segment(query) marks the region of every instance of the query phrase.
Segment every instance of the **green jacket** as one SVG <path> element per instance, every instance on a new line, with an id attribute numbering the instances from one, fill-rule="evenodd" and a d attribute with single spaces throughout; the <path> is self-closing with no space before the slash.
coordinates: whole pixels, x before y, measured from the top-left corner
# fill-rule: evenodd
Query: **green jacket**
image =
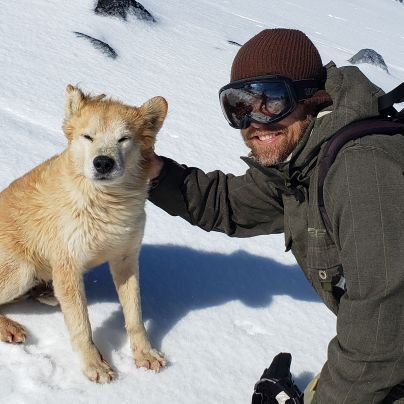
<path id="1" fill-rule="evenodd" d="M 277 166 L 263 167 L 250 158 L 244 159 L 250 167 L 244 176 L 236 176 L 216 171 L 207 174 L 198 169 L 182 166 L 167 158 L 157 185 L 151 191 L 149 200 L 172 215 L 180 216 L 191 223 L 209 231 L 219 231 L 235 237 L 245 237 L 284 232 L 286 248 L 291 250 L 307 278 L 325 303 L 337 316 L 337 335 L 329 344 L 328 359 L 322 370 L 315 401 L 322 404 L 343 403 L 382 403 L 394 386 L 404 381 L 404 141 L 403 135 L 389 136 L 375 134 L 349 143 L 341 150 L 325 181 L 324 190 L 326 209 L 332 223 L 331 233 L 326 231 L 320 217 L 317 202 L 317 159 L 325 141 L 340 128 L 352 121 L 378 115 L 377 97 L 384 92 L 373 84 L 355 67 L 337 68 L 332 62 L 327 67 L 326 89 L 333 99 L 333 105 L 318 115 L 295 150 L 289 162 Z"/>

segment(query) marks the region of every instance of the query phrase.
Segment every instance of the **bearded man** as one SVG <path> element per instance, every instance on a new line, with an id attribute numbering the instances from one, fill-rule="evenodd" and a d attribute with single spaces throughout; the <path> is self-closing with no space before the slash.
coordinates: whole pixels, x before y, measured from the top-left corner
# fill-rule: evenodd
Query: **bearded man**
<path id="1" fill-rule="evenodd" d="M 319 53 L 310 39 L 301 31 L 289 29 L 267 29 L 257 34 L 241 47 L 233 62 L 230 82 L 219 91 L 220 101 L 225 118 L 233 128 L 240 129 L 243 140 L 252 153 L 243 160 L 250 166 L 244 175 L 236 176 L 218 171 L 206 173 L 199 169 L 180 165 L 167 157 L 155 156 L 151 182 L 150 200 L 171 215 L 179 216 L 207 231 L 219 231 L 233 237 L 248 237 L 284 232 L 286 249 L 292 251 L 304 273 L 324 302 L 337 316 L 337 335 L 330 341 L 327 360 L 318 378 L 306 389 L 304 402 L 321 404 L 350 403 L 368 404 L 404 402 L 404 307 L 403 301 L 404 291 L 404 139 L 402 135 L 386 136 L 375 134 L 345 144 L 327 175 L 324 185 L 324 203 L 331 225 L 326 226 L 319 211 L 317 181 L 319 169 L 318 158 L 327 142 L 337 130 L 354 121 L 378 115 L 378 97 L 384 93 L 366 78 L 356 66 L 338 67 L 332 62 L 323 67 Z M 266 388 L 259 392 L 259 403 L 301 403 L 304 399 L 291 380 L 288 366 L 282 377 L 272 377 L 275 373 L 268 373 Z M 282 363 L 288 365 L 288 357 L 282 357 Z"/>

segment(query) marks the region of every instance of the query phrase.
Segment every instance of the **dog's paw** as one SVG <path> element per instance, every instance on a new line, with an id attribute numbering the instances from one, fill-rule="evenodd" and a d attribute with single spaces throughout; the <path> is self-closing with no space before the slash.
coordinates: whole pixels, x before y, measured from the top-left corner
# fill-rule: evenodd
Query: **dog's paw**
<path id="1" fill-rule="evenodd" d="M 25 330 L 23 326 L 16 322 L 11 320 L 4 316 L 0 316 L 0 341 L 17 344 L 25 342 L 27 335 Z"/>
<path id="2" fill-rule="evenodd" d="M 141 351 L 139 350 L 134 352 L 134 357 L 135 363 L 137 367 L 141 367 L 152 370 L 156 372 L 159 372 L 161 368 L 166 367 L 166 361 L 163 353 L 159 352 L 154 349 L 150 349 L 149 351 Z"/>
<path id="3" fill-rule="evenodd" d="M 117 377 L 111 366 L 104 359 L 101 354 L 98 353 L 98 358 L 96 354 L 91 360 L 87 361 L 87 365 L 83 368 L 83 372 L 89 380 L 98 383 L 102 384 L 109 383 Z"/>

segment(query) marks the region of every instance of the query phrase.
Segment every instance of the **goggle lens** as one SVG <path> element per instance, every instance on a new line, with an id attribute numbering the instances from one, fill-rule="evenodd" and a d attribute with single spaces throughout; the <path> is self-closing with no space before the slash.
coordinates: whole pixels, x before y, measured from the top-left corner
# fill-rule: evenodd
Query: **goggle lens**
<path id="1" fill-rule="evenodd" d="M 287 82 L 279 81 L 269 81 L 265 82 L 256 82 L 246 83 L 239 86 L 237 84 L 233 87 L 227 86 L 222 89 L 220 93 L 220 101 L 223 112 L 230 125 L 235 128 L 240 128 L 247 127 L 251 121 L 267 124 L 283 119 L 287 115 L 295 109 L 296 103 L 292 91 Z"/>

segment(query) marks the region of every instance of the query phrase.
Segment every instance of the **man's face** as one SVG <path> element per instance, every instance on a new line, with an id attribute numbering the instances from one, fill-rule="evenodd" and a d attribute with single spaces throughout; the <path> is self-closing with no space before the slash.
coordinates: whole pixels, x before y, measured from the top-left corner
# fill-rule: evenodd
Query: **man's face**
<path id="1" fill-rule="evenodd" d="M 295 110 L 289 115 L 283 119 L 273 124 L 263 124 L 252 122 L 247 129 L 241 129 L 241 133 L 244 141 L 248 148 L 251 149 L 252 154 L 259 163 L 264 166 L 274 165 L 283 162 L 291 154 L 304 134 L 312 119 L 312 117 L 305 114 L 305 107 L 299 103 Z"/>

